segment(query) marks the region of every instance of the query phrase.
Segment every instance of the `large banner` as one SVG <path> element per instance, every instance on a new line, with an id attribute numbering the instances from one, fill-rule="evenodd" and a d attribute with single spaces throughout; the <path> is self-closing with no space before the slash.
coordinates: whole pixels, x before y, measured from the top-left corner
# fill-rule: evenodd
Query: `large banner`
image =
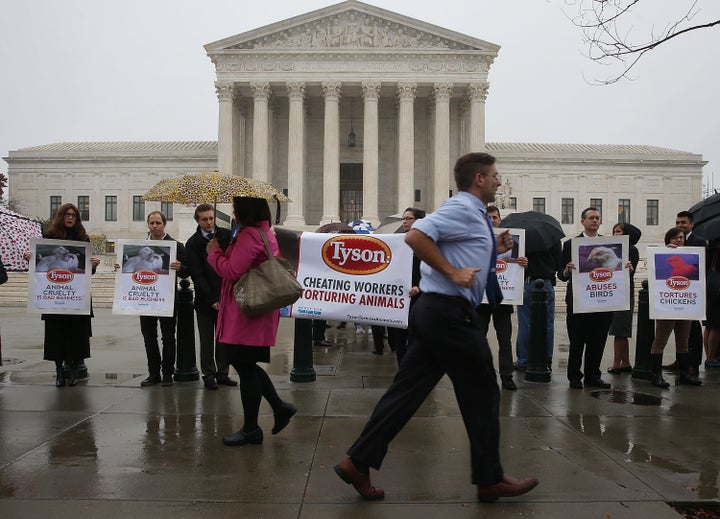
<path id="1" fill-rule="evenodd" d="M 299 256 L 297 278 L 303 287 L 303 292 L 300 298 L 290 309 L 287 315 L 291 317 L 311 319 L 326 319 L 407 328 L 412 270 L 412 250 L 405 243 L 403 234 L 362 235 L 352 234 L 333 234 L 304 232 L 300 237 Z"/>
<path id="2" fill-rule="evenodd" d="M 89 315 L 91 310 L 90 302 L 92 266 L 90 261 L 91 253 L 91 245 L 87 242 L 36 238 L 32 238 L 29 244 L 32 257 L 29 268 L 28 301 L 27 308 L 30 313 Z"/>
<path id="3" fill-rule="evenodd" d="M 517 258 L 525 255 L 525 229 L 503 228 L 493 228 L 495 236 L 507 230 L 508 230 L 513 239 L 513 248 L 510 250 L 498 255 L 496 265 L 496 274 L 503 296 L 502 304 L 513 305 L 522 305 L 524 292 L 524 278 L 525 268 L 517 263 Z M 487 297 L 484 296 L 483 302 L 487 304 Z"/>
<path id="4" fill-rule="evenodd" d="M 572 238 L 572 248 L 571 253 L 572 261 L 576 267 L 572 272 L 573 294 L 573 307 L 574 313 L 585 313 L 630 310 L 630 271 L 624 267 L 628 261 L 629 249 L 629 238 L 626 234 L 619 236 L 602 236 L 589 238 Z"/>
<path id="5" fill-rule="evenodd" d="M 172 317 L 174 309 L 176 271 L 169 268 L 169 264 L 176 259 L 176 242 L 172 240 L 120 240 L 116 241 L 117 263 L 120 267 L 116 275 L 115 288 L 112 313 L 122 315 L 135 315 Z"/>
<path id="6" fill-rule="evenodd" d="M 656 247 L 647 247 L 648 265 L 648 280 L 650 296 L 649 318 L 654 319 L 683 320 L 702 320 L 706 319 L 705 280 L 705 247 L 680 247 L 676 248 Z"/>

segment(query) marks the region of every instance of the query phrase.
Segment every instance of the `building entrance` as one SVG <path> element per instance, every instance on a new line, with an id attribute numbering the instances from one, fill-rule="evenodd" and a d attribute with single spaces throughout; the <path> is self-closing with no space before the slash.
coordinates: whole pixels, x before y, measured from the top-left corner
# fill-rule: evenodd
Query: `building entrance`
<path id="1" fill-rule="evenodd" d="M 342 222 L 348 223 L 361 218 L 363 211 L 363 167 L 362 163 L 346 163 L 340 165 L 340 206 L 339 210 L 340 218 Z"/>

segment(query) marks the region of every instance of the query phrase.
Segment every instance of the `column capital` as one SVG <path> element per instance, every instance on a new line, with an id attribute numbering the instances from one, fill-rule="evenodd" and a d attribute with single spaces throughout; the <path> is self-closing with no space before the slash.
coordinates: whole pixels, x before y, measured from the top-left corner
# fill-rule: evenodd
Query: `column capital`
<path id="1" fill-rule="evenodd" d="M 412 101 L 415 99 L 416 93 L 417 83 L 411 82 L 406 82 L 404 83 L 398 83 L 396 92 L 399 99 L 401 101 L 407 100 Z"/>
<path id="2" fill-rule="evenodd" d="M 231 82 L 219 82 L 215 82 L 216 95 L 219 101 L 232 101 L 234 94 L 234 84 Z"/>
<path id="3" fill-rule="evenodd" d="M 303 82 L 288 82 L 286 84 L 287 94 L 290 101 L 301 101 L 304 99 L 306 84 Z"/>
<path id="4" fill-rule="evenodd" d="M 254 100 L 269 100 L 271 94 L 271 90 L 270 83 L 266 82 L 251 82 L 250 86 Z"/>
<path id="5" fill-rule="evenodd" d="M 485 82 L 486 83 L 480 83 L 472 84 L 468 85 L 466 92 L 466 96 L 469 101 L 478 100 L 485 103 L 488 93 L 489 87 L 489 83 Z"/>
<path id="6" fill-rule="evenodd" d="M 381 82 L 362 82 L 363 97 L 365 101 L 377 101 L 380 95 Z"/>
<path id="7" fill-rule="evenodd" d="M 323 92 L 324 98 L 327 100 L 332 100 L 339 101 L 341 97 L 342 93 L 342 83 L 333 81 L 334 82 L 324 82 L 321 84 Z"/>
<path id="8" fill-rule="evenodd" d="M 438 82 L 433 85 L 433 92 L 436 102 L 449 102 L 452 95 L 452 91 L 453 83 L 449 82 Z"/>

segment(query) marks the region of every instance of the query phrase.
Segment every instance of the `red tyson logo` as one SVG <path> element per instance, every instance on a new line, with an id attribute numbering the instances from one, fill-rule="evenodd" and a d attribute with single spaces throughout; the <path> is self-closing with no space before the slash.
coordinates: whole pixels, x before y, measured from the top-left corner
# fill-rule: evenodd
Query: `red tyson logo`
<path id="1" fill-rule="evenodd" d="M 499 259 L 497 260 L 496 261 L 496 273 L 501 273 L 507 270 L 507 262 L 503 260 Z"/>
<path id="2" fill-rule="evenodd" d="M 589 274 L 590 279 L 594 281 L 602 282 L 603 281 L 607 281 L 613 278 L 613 273 L 610 269 L 604 268 L 597 268 L 592 270 Z"/>
<path id="3" fill-rule="evenodd" d="M 666 285 L 669 289 L 681 291 L 690 288 L 690 281 L 688 278 L 681 276 L 670 276 L 666 281 Z"/>
<path id="4" fill-rule="evenodd" d="M 74 278 L 74 274 L 68 270 L 60 269 L 54 269 L 47 272 L 46 277 L 51 283 L 58 284 L 63 284 L 70 283 Z"/>
<path id="5" fill-rule="evenodd" d="M 140 270 L 133 272 L 132 277 L 133 282 L 137 284 L 148 285 L 156 283 L 158 279 L 158 274 L 152 271 L 148 270 Z"/>
<path id="6" fill-rule="evenodd" d="M 359 275 L 375 274 L 382 271 L 391 263 L 392 253 L 388 245 L 378 238 L 366 235 L 342 235 L 331 238 L 324 243 L 321 253 L 323 260 L 327 266 L 336 271 L 348 274 Z"/>

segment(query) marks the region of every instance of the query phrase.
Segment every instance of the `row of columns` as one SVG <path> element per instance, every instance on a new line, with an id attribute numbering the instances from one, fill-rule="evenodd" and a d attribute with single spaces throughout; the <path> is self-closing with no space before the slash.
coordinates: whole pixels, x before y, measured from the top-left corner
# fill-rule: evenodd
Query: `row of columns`
<path id="1" fill-rule="evenodd" d="M 287 217 L 284 224 L 290 227 L 301 228 L 306 225 L 304 214 L 305 198 L 304 186 L 305 172 L 305 136 L 304 103 L 306 84 L 302 82 L 289 82 L 285 85 L 289 102 L 288 125 L 288 191 L 293 203 L 288 204 Z M 340 188 L 340 159 L 339 104 L 342 93 L 341 82 L 328 81 L 321 83 L 324 105 L 323 168 L 323 208 L 320 224 L 339 220 Z M 361 83 L 364 104 L 363 191 L 363 219 L 379 222 L 378 199 L 379 165 L 379 102 L 381 82 L 370 81 Z M 397 207 L 401 210 L 414 204 L 414 155 L 415 151 L 414 112 L 417 82 L 402 82 L 397 84 L 398 112 Z M 453 93 L 453 84 L 442 82 L 433 84 L 434 111 L 432 122 L 434 141 L 432 150 L 431 191 L 430 197 L 432 208 L 436 208 L 447 198 L 450 188 L 448 171 L 450 143 L 450 103 Z M 244 176 L 241 141 L 244 129 L 243 101 L 236 99 L 234 84 L 226 82 L 217 82 L 216 89 L 219 103 L 218 164 L 220 171 Z M 271 85 L 266 82 L 249 84 L 253 102 L 252 178 L 270 181 L 270 107 Z M 485 101 L 488 89 L 487 82 L 469 85 L 466 90 L 468 117 L 466 132 L 468 150 L 483 150 L 485 140 Z"/>

